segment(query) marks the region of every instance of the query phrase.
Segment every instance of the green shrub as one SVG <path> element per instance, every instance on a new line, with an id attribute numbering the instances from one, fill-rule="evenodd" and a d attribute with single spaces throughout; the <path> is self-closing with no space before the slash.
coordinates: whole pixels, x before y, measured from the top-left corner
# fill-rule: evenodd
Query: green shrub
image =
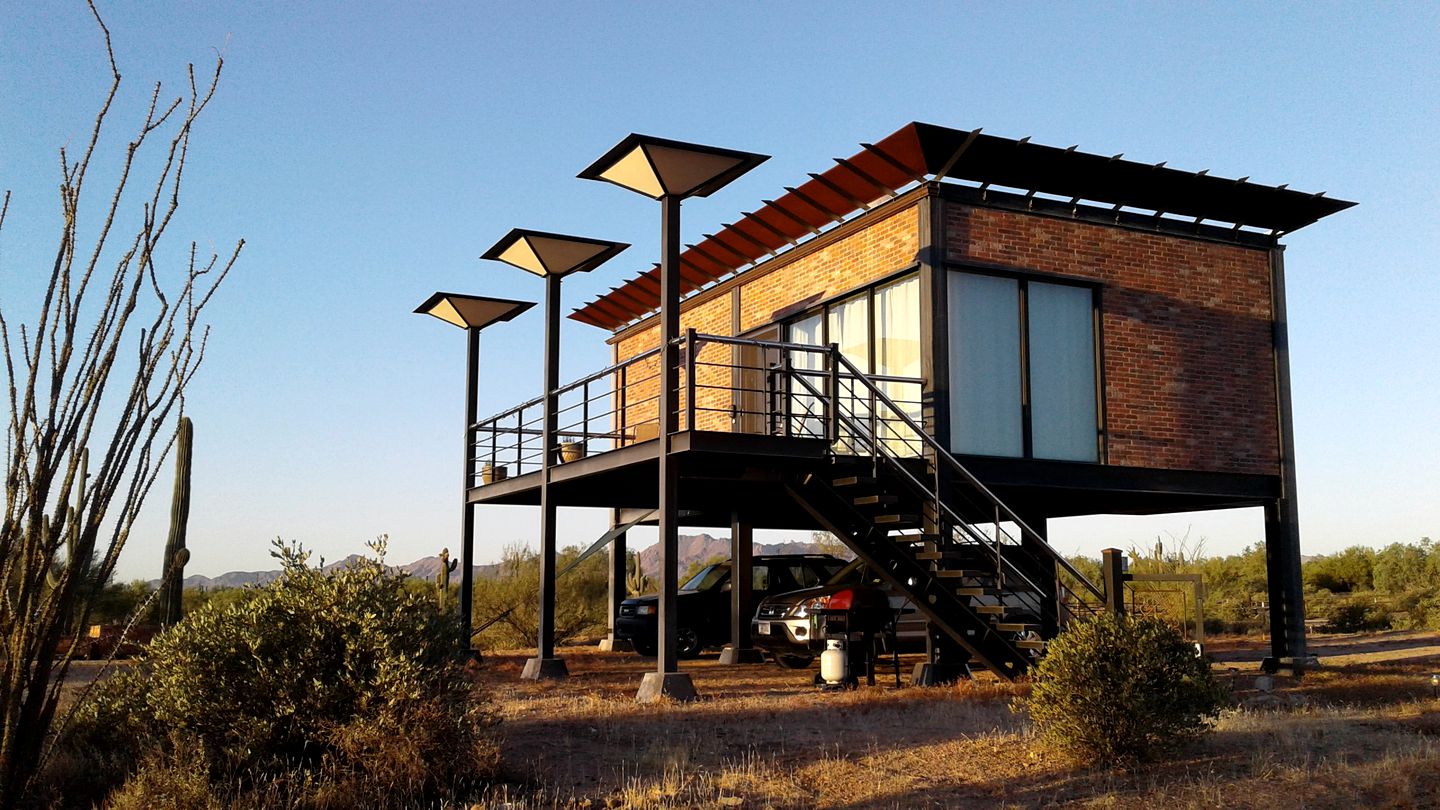
<path id="1" fill-rule="evenodd" d="M 538 597 L 540 578 L 540 558 L 537 551 L 513 544 L 504 550 L 498 571 L 493 576 L 477 578 L 475 582 L 473 620 L 476 628 L 489 624 L 476 638 L 477 645 L 487 649 L 533 648 L 537 641 L 539 624 Z M 554 641 L 561 643 L 590 633 L 603 634 L 607 625 L 608 599 L 608 560 L 604 553 L 591 556 L 556 580 Z M 571 546 L 560 550 L 556 561 L 557 571 L 565 571 L 579 556 L 583 549 Z"/>
<path id="2" fill-rule="evenodd" d="M 1329 607 L 1325 615 L 1326 620 L 1325 629 L 1331 632 L 1352 633 L 1388 629 L 1392 626 L 1390 611 L 1377 600 L 1360 597 L 1336 599 Z"/>
<path id="3" fill-rule="evenodd" d="M 1225 691 L 1212 675 L 1209 665 L 1173 626 L 1159 619 L 1105 615 L 1070 628 L 1052 641 L 1034 675 L 1031 695 L 1023 702 L 1040 736 L 1059 750 L 1085 760 L 1100 761 L 1150 759 L 1202 733 L 1227 700 Z"/>
<path id="4" fill-rule="evenodd" d="M 155 640 L 144 663 L 102 685 L 101 696 L 85 708 L 63 742 L 70 762 L 109 762 L 99 781 L 131 780 L 113 799 L 134 806 L 174 804 L 184 795 L 186 806 L 405 806 L 459 798 L 496 771 L 499 752 L 492 735 L 493 717 L 457 659 L 457 625 L 453 617 L 438 615 L 432 598 L 409 591 L 403 576 L 388 573 L 379 559 L 364 559 L 329 573 L 308 566 L 308 555 L 297 547 L 276 544 L 284 576 L 228 604 L 207 604 Z M 198 771 L 212 789 L 204 803 L 192 800 Z"/>

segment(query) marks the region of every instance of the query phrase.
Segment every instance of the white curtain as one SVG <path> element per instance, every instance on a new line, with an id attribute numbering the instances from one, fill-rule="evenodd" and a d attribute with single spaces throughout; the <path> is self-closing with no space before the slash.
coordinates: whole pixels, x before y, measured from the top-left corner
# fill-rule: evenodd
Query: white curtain
<path id="1" fill-rule="evenodd" d="M 1098 429 L 1093 318 L 1093 293 L 1087 287 L 1031 282 L 1028 287 L 1032 453 L 1034 457 L 1078 461 L 1098 461 Z"/>
<path id="2" fill-rule="evenodd" d="M 792 435 L 819 437 L 825 435 L 820 401 L 808 392 L 806 387 L 795 381 L 786 381 L 789 385 L 790 396 L 787 403 L 790 415 L 790 430 Z M 820 352 L 790 351 L 792 368 L 813 387 L 823 391 L 824 377 L 820 372 L 824 369 L 824 356 Z M 792 323 L 789 327 L 789 342 L 804 345 L 822 346 L 822 316 L 817 314 Z M 816 373 L 806 375 L 806 371 Z"/>
<path id="3" fill-rule="evenodd" d="M 1017 457 L 1023 454 L 1020 351 L 1019 284 L 1013 279 L 952 271 L 949 281 L 950 381 L 952 448 L 959 453 Z"/>
<path id="4" fill-rule="evenodd" d="M 875 373 L 880 376 L 913 378 L 916 382 L 883 381 L 878 386 L 901 410 L 918 424 L 921 420 L 922 373 L 920 323 L 920 287 L 918 276 L 910 277 L 877 289 L 875 295 Z M 923 450 L 918 438 L 903 421 L 888 419 L 879 429 L 881 437 L 894 452 L 907 455 L 920 455 Z M 886 409 L 881 409 L 885 416 L 891 416 Z"/>

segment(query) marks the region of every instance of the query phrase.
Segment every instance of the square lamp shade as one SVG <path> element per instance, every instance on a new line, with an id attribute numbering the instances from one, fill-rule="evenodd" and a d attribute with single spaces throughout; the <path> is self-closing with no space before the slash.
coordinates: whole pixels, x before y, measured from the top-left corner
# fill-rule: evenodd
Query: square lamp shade
<path id="1" fill-rule="evenodd" d="M 578 175 L 579 178 L 606 181 L 657 199 L 669 196 L 682 198 L 707 196 L 767 160 L 769 156 L 746 152 L 677 141 L 631 133 Z"/>
<path id="2" fill-rule="evenodd" d="M 497 322 L 508 321 L 534 306 L 534 302 L 529 302 L 444 292 L 436 292 L 415 310 L 415 314 L 427 314 L 461 328 L 480 329 Z"/>
<path id="3" fill-rule="evenodd" d="M 561 276 L 594 269 L 630 246 L 624 243 L 530 230 L 514 228 L 480 257 L 500 261 L 541 276 Z"/>

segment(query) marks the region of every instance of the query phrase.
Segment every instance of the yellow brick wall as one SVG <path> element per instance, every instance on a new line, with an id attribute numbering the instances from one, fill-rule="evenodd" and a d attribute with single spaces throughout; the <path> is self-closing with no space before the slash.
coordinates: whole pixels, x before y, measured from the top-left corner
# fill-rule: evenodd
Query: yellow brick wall
<path id="1" fill-rule="evenodd" d="M 918 209 L 912 204 L 790 262 L 783 256 L 772 261 L 780 265 L 772 270 L 763 265 L 742 275 L 739 287 L 740 334 L 771 323 L 807 307 L 906 268 L 916 261 L 919 245 Z M 696 378 L 697 428 L 704 430 L 731 430 L 732 385 L 731 348 L 713 345 L 700 351 Z M 622 408 L 627 433 L 636 425 L 656 420 L 659 363 L 652 357 L 628 368 Z M 694 327 L 699 333 L 733 336 L 733 290 L 698 303 L 682 302 L 681 331 Z M 614 342 L 614 358 L 617 363 L 657 346 L 659 325 L 651 325 Z M 682 425 L 684 419 L 686 382 L 682 373 Z"/>

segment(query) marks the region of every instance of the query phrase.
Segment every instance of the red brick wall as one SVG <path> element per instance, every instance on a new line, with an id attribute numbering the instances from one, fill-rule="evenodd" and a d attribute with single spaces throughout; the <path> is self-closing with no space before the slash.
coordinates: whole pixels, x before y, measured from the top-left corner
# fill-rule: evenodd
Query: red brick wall
<path id="1" fill-rule="evenodd" d="M 1116 465 L 1220 472 L 1279 474 L 1278 439 L 1268 255 L 1266 251 L 1038 216 L 947 203 L 945 218 L 948 261 L 958 263 L 972 261 L 1094 280 L 1102 283 L 1103 355 L 1108 462 Z"/>

